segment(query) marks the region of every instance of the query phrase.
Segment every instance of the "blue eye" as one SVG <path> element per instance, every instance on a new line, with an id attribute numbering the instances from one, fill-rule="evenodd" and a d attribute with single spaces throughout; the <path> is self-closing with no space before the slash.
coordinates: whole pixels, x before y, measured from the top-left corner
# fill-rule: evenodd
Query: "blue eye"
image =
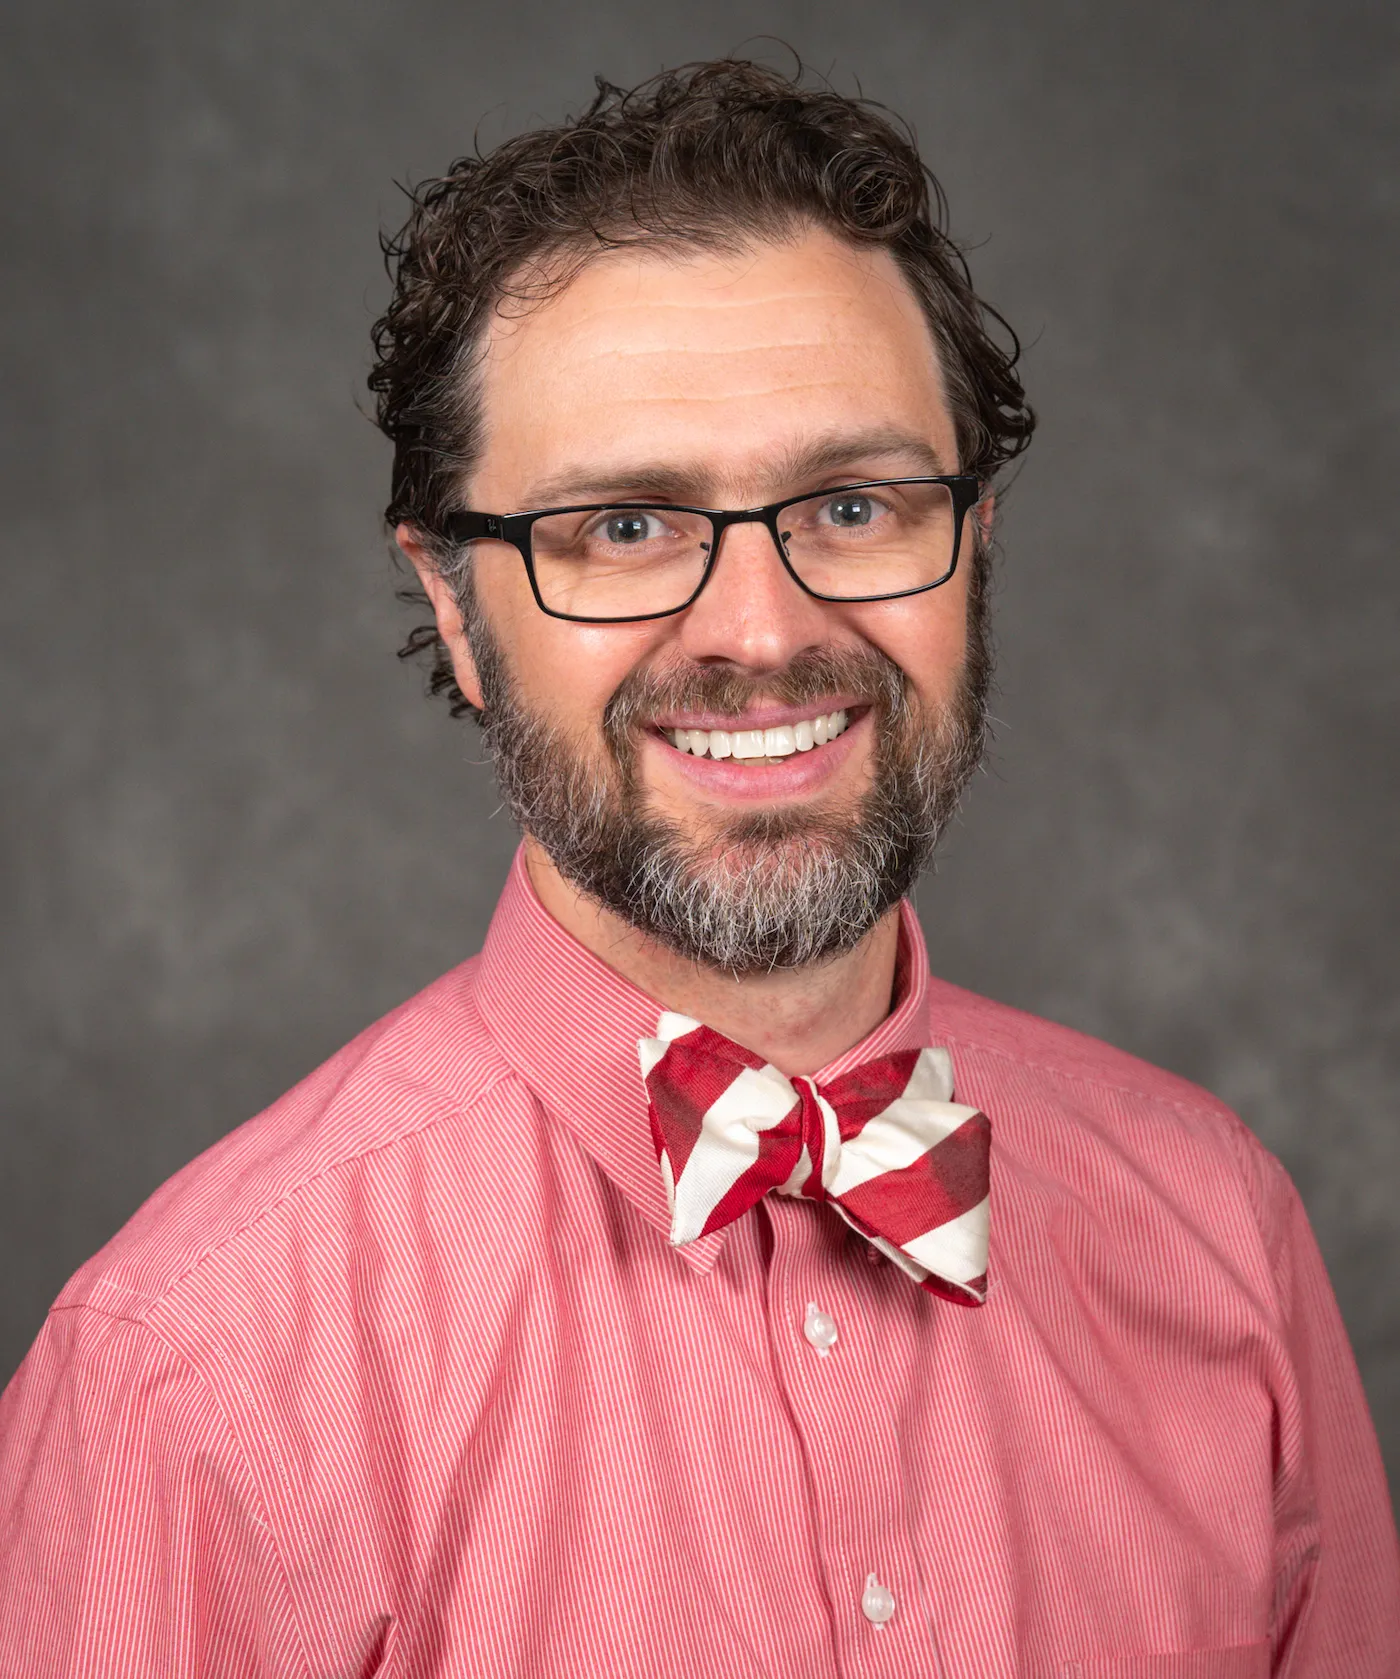
<path id="1" fill-rule="evenodd" d="M 832 498 L 827 504 L 827 512 L 832 524 L 847 528 L 868 525 L 874 516 L 874 503 L 868 496 L 851 494 Z"/>
<path id="2" fill-rule="evenodd" d="M 650 533 L 649 528 L 653 521 L 650 516 L 642 513 L 620 513 L 607 518 L 604 529 L 606 540 L 619 545 L 626 545 L 646 540 Z"/>

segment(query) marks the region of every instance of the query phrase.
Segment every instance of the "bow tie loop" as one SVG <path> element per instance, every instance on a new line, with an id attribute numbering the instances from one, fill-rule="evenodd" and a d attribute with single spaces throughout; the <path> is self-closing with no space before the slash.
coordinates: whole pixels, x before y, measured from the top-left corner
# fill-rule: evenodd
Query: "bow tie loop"
<path id="1" fill-rule="evenodd" d="M 727 1225 L 772 1192 L 829 1202 L 842 1218 L 923 1287 L 963 1304 L 981 1304 L 986 1298 L 990 1126 L 978 1110 L 954 1102 L 951 1058 L 943 1047 L 904 1051 L 864 1063 L 824 1087 L 806 1077 L 789 1078 L 762 1058 L 691 1018 L 667 1012 L 658 1023 L 657 1036 L 638 1043 L 653 1135 L 672 1217 L 671 1242 L 679 1245 Z"/>

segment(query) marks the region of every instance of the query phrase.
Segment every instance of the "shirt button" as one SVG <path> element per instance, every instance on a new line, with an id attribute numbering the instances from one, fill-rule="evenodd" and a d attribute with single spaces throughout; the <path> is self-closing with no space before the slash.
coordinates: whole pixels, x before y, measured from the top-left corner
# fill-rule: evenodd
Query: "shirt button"
<path id="1" fill-rule="evenodd" d="M 835 1320 L 814 1303 L 808 1302 L 803 1330 L 810 1344 L 823 1356 L 827 1355 L 838 1338 L 838 1330 Z"/>
<path id="2" fill-rule="evenodd" d="M 861 1601 L 861 1608 L 867 1619 L 879 1629 L 894 1616 L 896 1606 L 894 1595 L 887 1587 L 879 1583 L 874 1573 L 869 1573 L 867 1577 Z"/>

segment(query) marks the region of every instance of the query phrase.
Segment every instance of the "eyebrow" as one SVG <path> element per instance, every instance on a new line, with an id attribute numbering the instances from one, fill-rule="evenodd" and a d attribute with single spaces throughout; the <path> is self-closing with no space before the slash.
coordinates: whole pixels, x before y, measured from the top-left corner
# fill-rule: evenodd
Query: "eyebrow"
<path id="1" fill-rule="evenodd" d="M 838 470 L 848 470 L 859 476 L 878 475 L 878 469 L 899 466 L 908 476 L 941 476 L 954 470 L 924 436 L 894 427 L 873 427 L 850 433 L 832 434 L 789 446 L 768 463 L 767 478 L 797 493 L 806 483 Z M 635 463 L 574 467 L 536 482 L 529 489 L 526 507 L 531 510 L 622 497 L 632 500 L 652 498 L 660 502 L 703 504 L 718 480 L 714 469 L 697 463 L 647 461 Z"/>

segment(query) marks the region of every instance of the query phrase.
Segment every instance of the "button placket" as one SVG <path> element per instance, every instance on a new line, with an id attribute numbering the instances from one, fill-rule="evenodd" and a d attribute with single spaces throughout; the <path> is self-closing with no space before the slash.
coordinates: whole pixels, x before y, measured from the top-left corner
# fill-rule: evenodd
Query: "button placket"
<path id="1" fill-rule="evenodd" d="M 913 1662 L 929 1659 L 930 1671 L 938 1671 L 932 1624 L 928 1624 L 917 1559 L 910 1549 L 905 1494 L 900 1478 L 901 1450 L 894 1428 L 903 1386 L 889 1387 L 892 1375 L 909 1367 L 906 1329 L 883 1266 L 869 1266 L 830 1237 L 812 1208 L 782 1203 L 764 1208 L 772 1234 L 768 1278 L 769 1322 L 777 1371 L 810 1472 L 816 1535 L 829 1599 L 847 1605 L 834 1630 L 836 1668 L 844 1679 L 903 1679 Z"/>
<path id="2" fill-rule="evenodd" d="M 896 1602 L 894 1595 L 888 1587 L 880 1583 L 873 1570 L 867 1576 L 861 1600 L 861 1610 L 877 1631 L 882 1630 L 895 1614 Z"/>
<path id="3" fill-rule="evenodd" d="M 820 1357 L 827 1357 L 839 1338 L 838 1327 L 834 1318 L 814 1302 L 808 1301 L 803 1326 L 803 1334 Z"/>

